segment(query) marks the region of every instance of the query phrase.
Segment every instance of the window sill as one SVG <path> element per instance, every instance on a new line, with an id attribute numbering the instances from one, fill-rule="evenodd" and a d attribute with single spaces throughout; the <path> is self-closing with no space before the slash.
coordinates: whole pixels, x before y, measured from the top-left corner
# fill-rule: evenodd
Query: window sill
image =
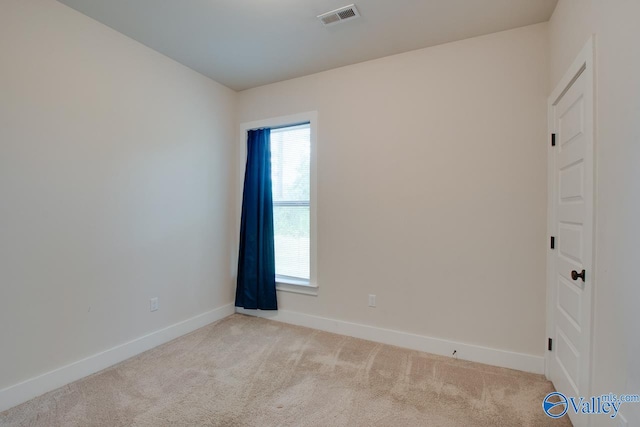
<path id="1" fill-rule="evenodd" d="M 288 279 L 278 278 L 276 281 L 276 289 L 277 291 L 293 293 L 306 295 L 317 296 L 318 294 L 318 285 L 312 285 L 305 281 L 292 279 Z"/>

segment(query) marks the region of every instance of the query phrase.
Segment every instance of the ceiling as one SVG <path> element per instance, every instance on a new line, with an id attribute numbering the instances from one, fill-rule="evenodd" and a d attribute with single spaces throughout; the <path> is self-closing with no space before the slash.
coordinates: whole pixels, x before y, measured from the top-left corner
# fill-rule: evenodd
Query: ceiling
<path id="1" fill-rule="evenodd" d="M 546 21 L 550 18 L 558 0 L 61 0 L 57 0 L 169 57 L 235 90 L 241 90 L 416 49 Z M 346 5 L 355 3 L 362 17 L 325 28 L 315 16 Z"/>

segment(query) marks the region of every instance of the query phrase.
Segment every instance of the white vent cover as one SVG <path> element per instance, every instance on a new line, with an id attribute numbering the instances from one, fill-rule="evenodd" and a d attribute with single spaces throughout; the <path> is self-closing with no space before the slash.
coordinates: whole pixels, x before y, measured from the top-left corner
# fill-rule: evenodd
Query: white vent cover
<path id="1" fill-rule="evenodd" d="M 322 14 L 316 17 L 326 26 L 334 25 L 347 20 L 351 20 L 359 17 L 360 15 L 355 5 L 353 4 Z"/>

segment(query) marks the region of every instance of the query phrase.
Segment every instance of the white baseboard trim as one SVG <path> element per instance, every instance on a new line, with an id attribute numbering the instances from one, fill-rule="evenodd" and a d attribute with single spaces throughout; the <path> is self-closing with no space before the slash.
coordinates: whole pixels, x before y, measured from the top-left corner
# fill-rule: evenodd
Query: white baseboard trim
<path id="1" fill-rule="evenodd" d="M 508 351 L 452 341 L 354 323 L 326 318 L 285 310 L 271 311 L 247 310 L 240 308 L 236 308 L 236 312 L 316 329 L 406 348 L 444 356 L 451 356 L 456 349 L 456 356 L 461 359 L 501 367 L 539 374 L 545 374 L 545 361 L 544 357 Z"/>
<path id="2" fill-rule="evenodd" d="M 114 365 L 120 362 L 200 328 L 234 313 L 234 304 L 228 304 L 172 325 L 104 351 L 46 373 L 0 390 L 0 412 L 27 401 L 33 398 Z"/>

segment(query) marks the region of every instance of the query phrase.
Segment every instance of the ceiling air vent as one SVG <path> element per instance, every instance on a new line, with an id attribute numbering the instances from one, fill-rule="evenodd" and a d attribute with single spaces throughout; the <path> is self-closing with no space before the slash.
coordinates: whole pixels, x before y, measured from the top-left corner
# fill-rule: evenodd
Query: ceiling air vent
<path id="1" fill-rule="evenodd" d="M 353 4 L 322 14 L 317 17 L 323 24 L 325 26 L 335 25 L 336 24 L 347 20 L 351 20 L 360 17 L 359 13 L 355 5 Z"/>

